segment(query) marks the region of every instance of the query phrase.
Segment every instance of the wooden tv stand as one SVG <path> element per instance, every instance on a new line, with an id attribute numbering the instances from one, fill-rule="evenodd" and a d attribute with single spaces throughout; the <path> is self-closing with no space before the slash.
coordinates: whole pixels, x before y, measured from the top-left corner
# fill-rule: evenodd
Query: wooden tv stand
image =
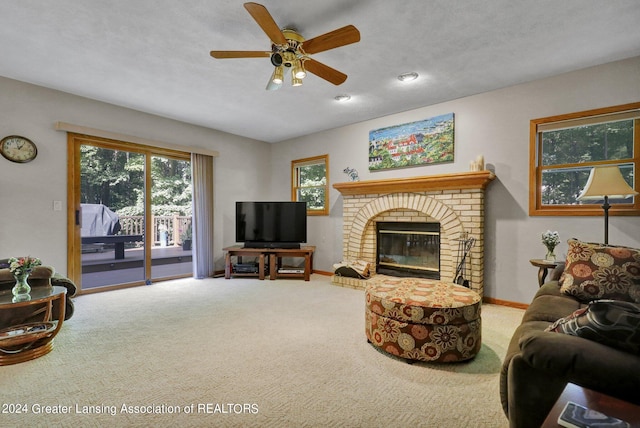
<path id="1" fill-rule="evenodd" d="M 302 278 L 306 281 L 310 281 L 310 275 L 313 269 L 313 254 L 315 250 L 315 246 L 302 246 L 298 249 L 278 248 L 245 248 L 239 245 L 223 248 L 226 252 L 225 259 L 225 278 L 228 279 L 234 276 L 258 276 L 260 280 L 264 280 L 266 275 L 265 271 L 268 259 L 269 275 L 270 279 L 274 281 L 277 277 Z M 242 263 L 240 259 L 244 256 L 258 258 L 258 263 L 257 272 L 246 273 L 234 272 L 233 269 L 232 257 L 237 257 L 237 263 Z M 305 260 L 303 272 L 283 272 L 282 261 L 282 257 L 303 257 Z"/>

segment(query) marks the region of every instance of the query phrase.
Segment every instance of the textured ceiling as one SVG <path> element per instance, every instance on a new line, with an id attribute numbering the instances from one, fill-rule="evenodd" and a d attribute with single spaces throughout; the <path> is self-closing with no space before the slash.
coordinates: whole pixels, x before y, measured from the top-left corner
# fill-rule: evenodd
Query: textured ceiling
<path id="1" fill-rule="evenodd" d="M 261 0 L 280 27 L 296 28 L 307 39 L 352 23 L 361 33 L 361 42 L 313 55 L 314 59 L 348 74 L 348 80 L 338 87 L 309 73 L 302 87 L 291 87 L 286 80 L 279 91 L 264 90 L 273 69 L 268 58 L 214 60 L 209 55 L 209 50 L 270 50 L 270 41 L 238 0 L 29 0 L 11 1 L 0 1 L 0 75 L 74 94 L 263 141 L 276 142 L 308 134 L 566 72 L 640 55 L 640 2 L 636 0 L 484 0 L 405 0 L 399 3 L 386 0 Z M 420 79 L 402 86 L 395 76 L 406 71 L 418 71 Z M 333 97 L 343 93 L 353 96 L 349 103 L 337 103 Z"/>

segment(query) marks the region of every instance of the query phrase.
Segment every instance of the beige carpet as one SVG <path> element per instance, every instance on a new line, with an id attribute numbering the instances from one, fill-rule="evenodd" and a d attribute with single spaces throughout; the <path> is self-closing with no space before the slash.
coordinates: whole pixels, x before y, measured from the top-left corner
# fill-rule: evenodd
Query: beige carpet
<path id="1" fill-rule="evenodd" d="M 179 280 L 143 287 L 77 297 L 75 315 L 63 326 L 50 355 L 25 363 L 0 368 L 3 405 L 12 404 L 13 414 L 0 414 L 0 426 L 145 426 L 296 427 L 508 427 L 500 405 L 498 379 L 500 367 L 511 334 L 520 321 L 522 310 L 492 305 L 483 305 L 483 344 L 479 355 L 470 362 L 447 365 L 417 363 L 412 365 L 382 353 L 365 341 L 363 291 L 331 285 L 328 276 L 312 275 L 312 281 L 237 279 Z"/>

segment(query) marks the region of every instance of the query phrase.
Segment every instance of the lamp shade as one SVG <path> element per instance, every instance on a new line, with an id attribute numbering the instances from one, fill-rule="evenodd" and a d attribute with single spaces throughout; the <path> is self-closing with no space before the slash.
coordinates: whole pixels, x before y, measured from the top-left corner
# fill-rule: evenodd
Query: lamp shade
<path id="1" fill-rule="evenodd" d="M 639 194 L 633 188 L 629 186 L 623 177 L 618 166 L 597 166 L 592 169 L 584 189 L 577 198 L 577 200 L 597 200 L 602 199 L 606 196 L 615 199 L 624 199 Z"/>

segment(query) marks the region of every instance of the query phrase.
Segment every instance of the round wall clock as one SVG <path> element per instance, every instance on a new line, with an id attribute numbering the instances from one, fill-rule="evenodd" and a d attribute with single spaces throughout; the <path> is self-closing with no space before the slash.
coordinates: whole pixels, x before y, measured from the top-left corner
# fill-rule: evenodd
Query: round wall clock
<path id="1" fill-rule="evenodd" d="M 7 159 L 14 162 L 23 163 L 33 160 L 37 155 L 37 146 L 30 140 L 21 136 L 12 135 L 4 138 L 0 141 L 0 153 Z"/>

